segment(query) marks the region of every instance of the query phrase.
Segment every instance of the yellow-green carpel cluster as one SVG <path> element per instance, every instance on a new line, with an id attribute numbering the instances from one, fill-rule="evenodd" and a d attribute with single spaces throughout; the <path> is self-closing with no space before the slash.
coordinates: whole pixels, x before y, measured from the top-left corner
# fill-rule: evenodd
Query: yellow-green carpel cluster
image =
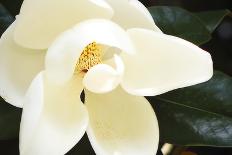
<path id="1" fill-rule="evenodd" d="M 78 62 L 76 66 L 76 72 L 79 73 L 84 73 L 88 72 L 89 69 L 94 66 L 98 64 L 101 64 L 102 62 L 102 49 L 100 45 L 95 42 L 93 42 L 86 46 L 79 58 Z"/>

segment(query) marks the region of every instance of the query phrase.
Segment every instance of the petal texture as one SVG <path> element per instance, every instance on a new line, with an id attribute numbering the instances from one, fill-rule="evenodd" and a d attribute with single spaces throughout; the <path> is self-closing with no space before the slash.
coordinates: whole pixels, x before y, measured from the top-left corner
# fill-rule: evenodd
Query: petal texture
<path id="1" fill-rule="evenodd" d="M 67 81 L 71 78 L 73 74 L 78 60 L 85 47 L 90 43 L 95 42 L 99 44 L 106 45 L 112 47 L 116 47 L 124 51 L 129 53 L 133 53 L 134 51 L 132 44 L 126 32 L 120 27 L 114 23 L 108 20 L 98 19 L 93 20 L 89 20 L 81 23 L 76 26 L 68 31 L 62 34 L 52 45 L 49 49 L 46 58 L 46 71 L 49 79 L 58 83 Z"/>
<path id="2" fill-rule="evenodd" d="M 213 71 L 213 66 L 211 57 L 209 53 L 203 50 L 191 43 L 179 38 L 147 30 L 141 29 L 132 29 L 128 31 L 128 33 L 133 41 L 135 46 L 137 49 L 137 53 L 133 55 L 127 55 L 124 53 L 122 53 L 122 57 L 125 64 L 125 72 L 124 77 L 122 81 L 122 85 L 124 89 L 128 91 L 129 93 L 143 96 L 158 95 L 165 92 L 175 89 L 192 85 L 200 83 L 208 80 L 212 77 Z M 144 40 L 148 40 L 145 43 Z"/>
<path id="3" fill-rule="evenodd" d="M 67 2 L 67 0 L 24 0 L 21 9 L 19 16 L 17 18 L 18 21 L 15 33 L 15 39 L 17 43 L 21 45 L 29 48 L 38 49 L 45 49 L 49 47 L 49 46 L 60 33 L 70 28 L 81 21 L 93 18 L 104 18 L 108 19 L 112 17 L 113 11 L 111 7 L 103 0 L 71 0 Z"/>
<path id="4" fill-rule="evenodd" d="M 40 71 L 44 69 L 44 65 L 45 51 L 31 50 L 23 48 L 19 46 L 14 42 L 13 38 L 13 34 L 15 27 L 15 23 L 13 23 L 2 36 L 0 42 L 0 75 L 1 73 L 0 80 L 0 95 L 8 102 L 13 105 L 18 107 L 22 107 L 22 100 L 30 84 L 33 79 Z"/>
<path id="5" fill-rule="evenodd" d="M 88 116 L 87 111 L 83 105 L 80 100 L 80 94 L 82 89 L 81 80 L 77 78 L 74 78 L 64 85 L 57 86 L 46 79 L 42 71 L 33 81 L 27 93 L 25 98 L 22 117 L 20 129 L 20 151 L 21 155 L 44 155 L 48 154 L 55 155 L 62 155 L 68 152 L 81 138 L 85 132 L 88 124 Z"/>
<path id="6" fill-rule="evenodd" d="M 83 80 L 84 87 L 91 91 L 97 93 L 106 93 L 113 90 L 114 89 L 118 86 L 121 81 L 122 76 L 124 71 L 124 65 L 120 57 L 116 55 L 115 54 L 114 58 L 116 69 L 115 69 L 109 65 L 105 64 L 100 64 L 93 67 L 87 72 Z"/>
<path id="7" fill-rule="evenodd" d="M 90 122 L 87 132 L 88 136 L 96 154 L 103 155 L 153 155 L 157 152 L 159 137 L 159 132 L 157 120 L 154 112 L 148 101 L 143 97 L 133 96 L 126 93 L 120 88 L 118 88 L 113 91 L 107 94 L 102 95 L 93 93 L 86 91 L 86 105 L 88 109 L 89 114 Z"/>
<path id="8" fill-rule="evenodd" d="M 114 15 L 112 19 L 115 22 L 121 26 L 126 29 L 138 27 L 139 28 L 144 28 L 153 30 L 158 32 L 162 32 L 161 31 L 155 24 L 153 19 L 151 15 L 147 9 L 142 3 L 137 0 L 106 0 L 112 7 L 114 11 Z"/>

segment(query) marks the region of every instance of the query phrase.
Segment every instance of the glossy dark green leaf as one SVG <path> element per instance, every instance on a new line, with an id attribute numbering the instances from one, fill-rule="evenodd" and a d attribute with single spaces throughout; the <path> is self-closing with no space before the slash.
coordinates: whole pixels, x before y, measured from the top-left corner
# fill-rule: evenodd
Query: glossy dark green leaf
<path id="1" fill-rule="evenodd" d="M 215 72 L 213 78 L 209 81 L 205 83 L 194 86 L 181 89 L 177 90 L 155 97 L 148 98 L 154 107 L 158 117 L 161 135 L 161 139 L 163 142 L 167 142 L 175 144 L 186 145 L 198 145 L 221 146 L 232 146 L 232 78 L 220 72 Z"/>
<path id="2" fill-rule="evenodd" d="M 0 0 L 0 3 L 10 12 L 12 16 L 15 16 L 19 14 L 19 12 L 21 5 L 24 0 Z"/>
<path id="3" fill-rule="evenodd" d="M 228 10 L 218 10 L 216 11 L 208 11 L 196 13 L 196 17 L 197 15 L 202 21 L 205 25 L 209 31 L 210 32 L 212 33 L 222 21 L 224 17 L 230 14 L 231 12 Z"/>
<path id="4" fill-rule="evenodd" d="M 150 7 L 148 8 L 153 18 L 157 25 L 163 32 L 167 34 L 176 36 L 185 39 L 198 45 L 205 43 L 211 39 L 211 36 L 208 30 L 199 18 L 193 14 L 183 9 L 177 7 L 161 6 L 156 6 L 154 7 Z"/>
<path id="5" fill-rule="evenodd" d="M 18 136 L 20 123 L 21 115 L 21 109 L 14 107 L 4 101 L 5 100 L 0 99 L 0 140 L 3 140 L 17 138 Z"/>
<path id="6" fill-rule="evenodd" d="M 0 4 L 0 37 L 2 34 L 14 20 L 14 19 L 9 13 L 3 6 L 4 5 Z"/>

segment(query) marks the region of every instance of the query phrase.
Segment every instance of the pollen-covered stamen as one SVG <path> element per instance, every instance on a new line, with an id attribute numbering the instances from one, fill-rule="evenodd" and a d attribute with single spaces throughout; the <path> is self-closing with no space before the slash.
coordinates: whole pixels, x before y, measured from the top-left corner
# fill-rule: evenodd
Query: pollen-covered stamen
<path id="1" fill-rule="evenodd" d="M 100 45 L 95 42 L 92 43 L 86 46 L 81 55 L 79 58 L 78 63 L 76 65 L 76 72 L 79 73 L 83 72 L 85 73 L 92 67 L 98 64 L 102 63 L 102 49 Z"/>

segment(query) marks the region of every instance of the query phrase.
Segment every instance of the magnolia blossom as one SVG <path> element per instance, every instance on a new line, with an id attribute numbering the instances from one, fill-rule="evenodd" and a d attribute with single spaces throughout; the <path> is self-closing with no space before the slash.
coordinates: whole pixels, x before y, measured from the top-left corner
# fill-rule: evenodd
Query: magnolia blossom
<path id="1" fill-rule="evenodd" d="M 63 155 L 76 145 L 86 131 L 95 153 L 99 155 L 152 155 L 156 153 L 158 147 L 159 135 L 158 123 L 154 112 L 148 101 L 142 96 L 154 96 L 175 89 L 192 85 L 206 81 L 211 78 L 213 72 L 210 54 L 189 42 L 182 39 L 164 34 L 158 29 L 147 9 L 137 0 L 45 0 L 25 0 L 20 12 L 15 21 L 2 36 L 0 42 L 0 94 L 6 101 L 15 106 L 23 108 L 20 131 L 20 155 Z M 81 102 L 80 95 L 84 88 L 85 95 L 85 104 Z"/>

